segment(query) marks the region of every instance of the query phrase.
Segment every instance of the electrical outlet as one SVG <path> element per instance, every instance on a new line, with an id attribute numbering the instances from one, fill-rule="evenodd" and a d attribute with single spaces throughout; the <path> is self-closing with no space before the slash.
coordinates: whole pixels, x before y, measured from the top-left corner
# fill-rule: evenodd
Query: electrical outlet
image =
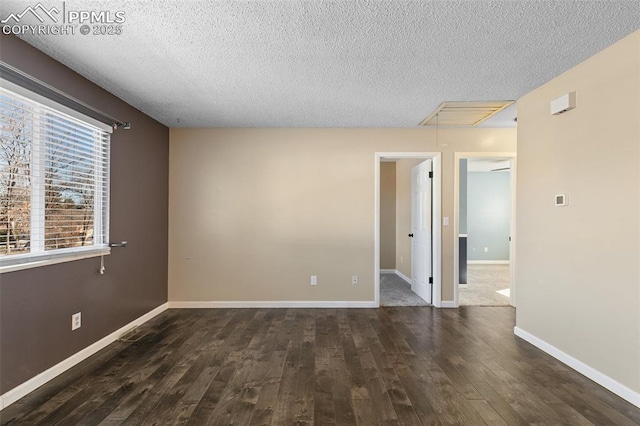
<path id="1" fill-rule="evenodd" d="M 357 285 L 358 283 L 358 277 L 359 276 L 355 275 L 353 276 L 352 277 L 352 285 Z"/>
<path id="2" fill-rule="evenodd" d="M 484 247 L 484 251 L 485 253 L 489 251 L 488 247 Z"/>
<path id="3" fill-rule="evenodd" d="M 317 277 L 316 275 L 312 275 L 310 278 L 310 284 L 313 286 L 317 285 Z"/>
<path id="4" fill-rule="evenodd" d="M 77 329 L 81 327 L 81 312 L 79 312 L 72 315 L 72 331 Z"/>

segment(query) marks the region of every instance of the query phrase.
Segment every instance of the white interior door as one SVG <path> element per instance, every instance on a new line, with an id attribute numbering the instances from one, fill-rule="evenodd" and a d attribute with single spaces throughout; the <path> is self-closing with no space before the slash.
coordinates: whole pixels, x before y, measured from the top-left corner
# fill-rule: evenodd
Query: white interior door
<path id="1" fill-rule="evenodd" d="M 432 290 L 433 284 L 429 282 L 431 277 L 432 264 L 432 230 L 431 225 L 432 203 L 432 189 L 430 173 L 432 169 L 432 160 L 427 160 L 412 168 L 412 221 L 412 227 L 410 237 L 412 237 L 412 291 L 426 301 L 432 304 Z"/>

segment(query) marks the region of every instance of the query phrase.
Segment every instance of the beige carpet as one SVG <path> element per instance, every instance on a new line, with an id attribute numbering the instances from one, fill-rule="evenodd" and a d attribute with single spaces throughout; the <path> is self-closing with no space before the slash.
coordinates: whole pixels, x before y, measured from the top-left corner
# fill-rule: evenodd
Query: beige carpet
<path id="1" fill-rule="evenodd" d="M 476 265 L 472 264 L 468 266 L 468 275 L 467 273 L 468 286 L 459 286 L 459 306 L 500 306 L 509 305 L 509 293 L 504 291 L 510 287 L 510 272 L 509 265 Z M 502 291 L 502 293 L 497 292 Z"/>

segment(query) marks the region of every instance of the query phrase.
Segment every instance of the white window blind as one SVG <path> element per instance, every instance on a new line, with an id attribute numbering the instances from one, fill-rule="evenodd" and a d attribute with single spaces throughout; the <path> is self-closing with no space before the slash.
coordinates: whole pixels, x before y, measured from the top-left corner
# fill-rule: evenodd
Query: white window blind
<path id="1" fill-rule="evenodd" d="M 36 101 L 37 96 L 27 97 L 1 86 L 0 91 L 0 267 L 41 261 L 62 257 L 73 258 L 91 251 L 108 252 L 108 216 L 110 132 L 103 127 L 95 125 L 91 119 L 84 120 L 66 113 L 64 109 Z"/>

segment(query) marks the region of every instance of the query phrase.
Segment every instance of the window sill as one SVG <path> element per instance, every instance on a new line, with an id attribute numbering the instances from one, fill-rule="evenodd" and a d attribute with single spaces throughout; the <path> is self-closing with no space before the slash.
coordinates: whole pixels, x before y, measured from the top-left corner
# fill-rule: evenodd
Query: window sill
<path id="1" fill-rule="evenodd" d="M 13 263 L 8 265 L 0 266 L 0 274 L 40 267 L 79 260 L 107 255 L 110 255 L 111 249 L 107 247 L 102 247 L 100 248 L 94 248 L 83 250 L 77 250 L 66 253 L 48 254 L 31 256 L 29 259 L 24 259 L 24 263 Z"/>

